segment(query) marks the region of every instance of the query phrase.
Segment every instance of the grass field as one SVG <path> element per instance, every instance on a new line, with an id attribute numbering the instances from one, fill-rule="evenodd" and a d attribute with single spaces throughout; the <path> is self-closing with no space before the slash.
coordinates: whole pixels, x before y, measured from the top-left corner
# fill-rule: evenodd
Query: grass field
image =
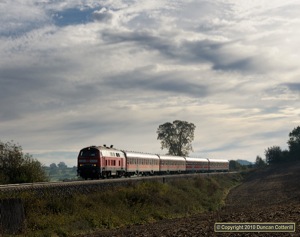
<path id="1" fill-rule="evenodd" d="M 117 187 L 101 192 L 95 192 L 86 194 L 76 193 L 69 194 L 68 196 L 59 196 L 55 193 L 50 192 L 42 197 L 29 192 L 20 194 L 23 201 L 26 217 L 26 236 L 72 236 L 89 233 L 102 229 L 108 229 L 137 224 L 152 222 L 168 218 L 184 217 L 203 212 L 217 210 L 224 204 L 224 200 L 230 188 L 238 184 L 242 178 L 239 174 L 230 174 L 205 177 L 199 176 L 192 179 L 182 179 L 171 181 L 167 183 L 153 182 L 145 182 L 125 187 Z"/>

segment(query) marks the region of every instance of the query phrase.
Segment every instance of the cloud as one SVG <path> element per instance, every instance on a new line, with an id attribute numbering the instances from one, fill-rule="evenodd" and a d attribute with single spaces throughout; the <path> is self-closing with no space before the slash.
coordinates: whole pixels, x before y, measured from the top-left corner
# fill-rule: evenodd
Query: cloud
<path id="1" fill-rule="evenodd" d="M 92 15 L 94 20 L 101 22 L 109 22 L 113 19 L 114 15 L 113 11 L 109 10 L 105 8 L 102 8 L 98 11 L 94 11 Z"/>
<path id="2" fill-rule="evenodd" d="M 49 23 L 51 19 L 46 15 L 44 9 L 37 6 L 34 2 L 17 0 L 16 2 L 15 0 L 12 7 L 8 0 L 0 3 L 0 13 L 1 17 L 0 22 L 1 26 L 0 33 L 0 37 L 17 37 L 23 34 L 32 30 L 33 29 L 37 29 L 43 27 Z"/>
<path id="3" fill-rule="evenodd" d="M 191 81 L 187 80 L 184 75 L 176 75 L 165 73 L 154 73 L 144 68 L 141 70 L 135 70 L 129 73 L 115 76 L 104 82 L 104 85 L 108 86 L 112 88 L 118 88 L 121 90 L 128 90 L 134 94 L 138 93 L 141 91 L 147 92 L 151 94 L 158 92 L 164 92 L 168 94 L 178 95 L 182 94 L 186 96 L 199 97 L 204 97 L 208 94 L 208 90 L 207 86 Z"/>
<path id="4" fill-rule="evenodd" d="M 286 83 L 285 85 L 292 91 L 294 91 L 299 92 L 300 90 L 300 83 Z"/>

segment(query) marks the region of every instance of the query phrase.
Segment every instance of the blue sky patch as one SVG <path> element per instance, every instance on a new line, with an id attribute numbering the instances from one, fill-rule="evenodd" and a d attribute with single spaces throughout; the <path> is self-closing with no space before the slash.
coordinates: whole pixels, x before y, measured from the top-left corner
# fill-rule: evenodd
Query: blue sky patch
<path id="1" fill-rule="evenodd" d="M 82 10 L 81 10 L 77 8 L 74 8 L 70 9 L 65 9 L 67 10 L 61 12 L 57 12 L 53 14 L 53 18 L 55 22 L 56 25 L 61 26 L 75 25 L 80 24 L 84 24 L 93 20 L 92 17 L 92 13 L 97 9 L 92 9 L 90 8 Z"/>

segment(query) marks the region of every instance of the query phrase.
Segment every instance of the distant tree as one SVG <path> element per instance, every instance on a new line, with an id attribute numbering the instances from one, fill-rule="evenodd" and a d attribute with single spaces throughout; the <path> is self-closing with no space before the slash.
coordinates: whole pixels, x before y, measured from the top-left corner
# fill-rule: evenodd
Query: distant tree
<path id="1" fill-rule="evenodd" d="M 49 173 L 50 175 L 54 175 L 58 173 L 58 167 L 55 163 L 51 163 L 50 165 L 50 169 Z"/>
<path id="2" fill-rule="evenodd" d="M 244 168 L 240 163 L 235 160 L 230 160 L 229 163 L 229 170 L 232 171 L 238 171 L 244 169 Z"/>
<path id="3" fill-rule="evenodd" d="M 0 141 L 0 184 L 18 183 L 33 182 L 46 181 L 48 180 L 45 172 L 40 162 L 35 159 L 33 159 L 31 155 L 27 154 L 23 154 L 21 146 L 13 143 L 13 141 L 4 143 Z"/>
<path id="4" fill-rule="evenodd" d="M 63 170 L 67 168 L 67 164 L 66 166 L 65 162 L 61 162 L 57 165 L 59 169 Z"/>
<path id="5" fill-rule="evenodd" d="M 291 159 L 296 160 L 296 159 L 299 160 L 300 158 L 300 128 L 299 126 L 295 128 L 289 134 L 289 139 L 287 143 L 288 143 L 289 149 L 289 154 Z"/>
<path id="6" fill-rule="evenodd" d="M 256 159 L 255 166 L 258 167 L 263 167 L 267 164 L 266 163 L 260 156 L 257 156 Z"/>
<path id="7" fill-rule="evenodd" d="M 265 150 L 265 155 L 267 164 L 273 164 L 280 163 L 284 161 L 284 158 L 283 153 L 280 147 L 278 146 L 272 146 L 274 147 L 270 147 Z"/>
<path id="8" fill-rule="evenodd" d="M 50 165 L 50 169 L 57 169 L 58 168 L 56 164 L 55 163 L 51 163 Z"/>
<path id="9" fill-rule="evenodd" d="M 168 122 L 158 126 L 157 132 L 158 136 L 157 139 L 162 141 L 161 142 L 161 149 L 165 149 L 164 148 L 168 149 L 168 155 L 186 156 L 188 155 L 191 150 L 192 152 L 192 147 L 191 142 L 193 141 L 194 137 L 194 132 L 196 127 L 193 123 L 189 123 L 185 121 L 176 120 L 172 123 Z"/>

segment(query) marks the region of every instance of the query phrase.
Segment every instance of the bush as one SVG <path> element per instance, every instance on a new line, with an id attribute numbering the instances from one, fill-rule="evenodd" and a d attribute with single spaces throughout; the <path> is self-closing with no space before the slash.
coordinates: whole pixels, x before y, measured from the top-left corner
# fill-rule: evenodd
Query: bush
<path id="1" fill-rule="evenodd" d="M 26 183 L 48 181 L 47 177 L 40 162 L 32 158 L 32 156 L 28 154 L 23 154 L 21 146 L 13 143 L 14 142 L 8 142 L 4 143 L 0 141 L 0 184 L 21 183 Z"/>

